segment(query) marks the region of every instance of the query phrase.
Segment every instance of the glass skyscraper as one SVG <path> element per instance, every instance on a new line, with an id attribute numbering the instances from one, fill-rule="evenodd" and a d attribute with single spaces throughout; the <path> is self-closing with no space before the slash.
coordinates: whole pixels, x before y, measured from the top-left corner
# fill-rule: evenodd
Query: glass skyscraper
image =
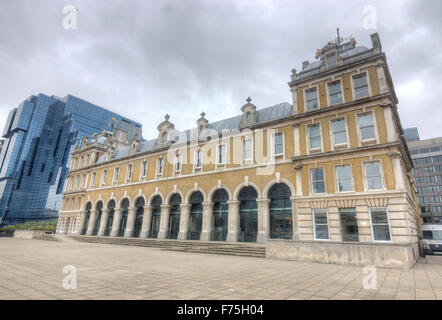
<path id="1" fill-rule="evenodd" d="M 30 220 L 55 217 L 60 209 L 62 201 L 62 194 L 67 173 L 71 161 L 70 152 L 75 145 L 80 145 L 83 137 L 90 137 L 95 133 L 110 129 L 112 118 L 116 119 L 118 127 L 128 131 L 129 141 L 136 135 L 141 138 L 142 130 L 141 124 L 103 108 L 71 95 L 62 98 L 41 94 L 37 96 L 33 95 L 10 112 L 2 135 L 5 139 L 0 154 L 0 224 L 8 224 Z"/>

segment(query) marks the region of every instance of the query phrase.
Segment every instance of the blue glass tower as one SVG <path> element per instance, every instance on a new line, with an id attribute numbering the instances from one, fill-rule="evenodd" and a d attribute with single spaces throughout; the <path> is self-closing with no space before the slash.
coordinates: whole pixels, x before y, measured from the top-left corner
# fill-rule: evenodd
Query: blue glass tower
<path id="1" fill-rule="evenodd" d="M 60 209 L 62 201 L 62 194 L 67 173 L 71 161 L 70 153 L 74 146 L 80 144 L 83 137 L 90 137 L 95 133 L 110 129 L 109 125 L 112 118 L 116 119 L 120 128 L 128 131 L 129 140 L 136 134 L 141 138 L 141 124 L 133 121 L 118 114 L 73 96 L 69 95 L 62 99 L 57 97 L 40 94 L 36 96 L 32 96 L 10 112 L 2 135 L 5 139 L 0 155 L 0 224 L 9 224 L 31 220 L 55 217 Z"/>

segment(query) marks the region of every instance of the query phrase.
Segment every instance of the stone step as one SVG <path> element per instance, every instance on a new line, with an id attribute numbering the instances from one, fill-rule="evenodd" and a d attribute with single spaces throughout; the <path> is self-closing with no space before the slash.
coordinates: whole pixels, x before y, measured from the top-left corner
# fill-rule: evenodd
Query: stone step
<path id="1" fill-rule="evenodd" d="M 85 242 L 107 244 L 136 246 L 151 247 L 163 250 L 200 253 L 217 254 L 254 257 L 265 257 L 265 246 L 257 244 L 218 242 L 213 242 L 190 240 L 153 239 L 145 238 L 102 237 L 70 235 L 70 238 L 78 241 Z"/>

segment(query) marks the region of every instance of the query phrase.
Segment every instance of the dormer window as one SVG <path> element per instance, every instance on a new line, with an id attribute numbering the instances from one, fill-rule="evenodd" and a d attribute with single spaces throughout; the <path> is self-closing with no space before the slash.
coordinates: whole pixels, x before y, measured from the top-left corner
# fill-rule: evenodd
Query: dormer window
<path id="1" fill-rule="evenodd" d="M 242 106 L 241 110 L 243 113 L 242 118 L 240 123 L 240 127 L 242 128 L 255 124 L 257 120 L 256 106 L 251 103 L 252 100 L 249 96 L 246 100 L 247 102 L 246 104 Z"/>
<path id="2" fill-rule="evenodd" d="M 246 116 L 246 120 L 249 121 L 251 120 L 251 113 L 249 112 L 247 112 Z"/>
<path id="3" fill-rule="evenodd" d="M 326 55 L 327 68 L 331 68 L 336 66 L 337 64 L 337 62 L 336 53 L 333 53 Z"/>
<path id="4" fill-rule="evenodd" d="M 167 132 L 163 132 L 162 135 L 162 140 L 164 143 L 167 139 Z"/>

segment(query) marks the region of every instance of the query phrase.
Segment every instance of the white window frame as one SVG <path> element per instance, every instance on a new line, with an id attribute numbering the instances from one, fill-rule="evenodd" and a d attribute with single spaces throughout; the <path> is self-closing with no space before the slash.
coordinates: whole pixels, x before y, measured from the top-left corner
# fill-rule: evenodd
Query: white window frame
<path id="1" fill-rule="evenodd" d="M 370 111 L 364 112 L 359 113 L 355 114 L 356 118 L 357 130 L 359 145 L 360 146 L 364 143 L 370 142 L 374 142 L 378 143 L 379 139 L 378 134 L 376 115 L 375 111 L 371 110 Z M 371 113 L 372 115 L 373 125 L 375 137 L 373 138 L 366 139 L 362 139 L 361 129 L 359 119 L 359 117 L 368 114 Z"/>
<path id="2" fill-rule="evenodd" d="M 362 71 L 356 74 L 351 76 L 351 80 L 352 98 L 353 100 L 357 100 L 367 98 L 372 96 L 372 92 L 370 82 L 369 72 L 366 70 L 364 71 Z M 367 83 L 368 91 L 368 96 L 365 96 L 357 98 L 356 95 L 354 82 L 354 78 L 362 75 L 365 74 L 366 79 Z"/>
<path id="3" fill-rule="evenodd" d="M 335 119 L 332 119 L 329 121 L 330 133 L 332 144 L 333 151 L 335 149 L 333 148 L 348 147 L 349 143 L 348 126 L 347 117 L 345 116 L 343 117 L 339 117 Z M 335 141 L 333 126 L 333 122 L 337 122 L 338 121 L 344 121 L 345 132 L 346 136 L 346 142 L 337 144 Z"/>
<path id="4" fill-rule="evenodd" d="M 195 158 L 195 165 L 194 169 L 198 170 L 203 168 L 203 159 L 204 153 L 202 148 L 198 148 L 195 152 L 194 156 Z M 201 151 L 201 155 L 200 164 L 198 167 L 198 156 Z"/>
<path id="5" fill-rule="evenodd" d="M 246 137 L 242 140 L 243 152 L 243 163 L 253 163 L 254 159 L 254 146 L 253 137 Z M 245 158 L 246 152 L 246 142 L 249 143 L 251 143 L 251 158 Z"/>
<path id="6" fill-rule="evenodd" d="M 222 166 L 222 165 L 226 165 L 227 155 L 227 145 L 224 143 L 219 143 L 221 144 L 217 144 L 217 150 L 216 154 L 217 158 L 216 161 L 217 165 Z M 220 148 L 221 146 L 224 150 L 224 162 L 222 163 L 218 160 L 220 160 Z"/>
<path id="7" fill-rule="evenodd" d="M 326 89 L 327 103 L 328 107 L 333 106 L 339 105 L 345 103 L 344 91 L 343 88 L 342 79 L 335 79 L 326 83 Z M 341 89 L 341 102 L 339 103 L 331 103 L 329 87 L 329 83 L 330 84 L 337 82 L 339 81 Z"/>
<path id="8" fill-rule="evenodd" d="M 164 157 L 161 157 L 157 159 L 157 171 L 156 169 L 157 176 L 162 176 L 164 172 Z M 159 164 L 162 163 L 162 165 Z"/>
<path id="9" fill-rule="evenodd" d="M 285 154 L 285 136 L 284 131 L 278 131 L 273 134 L 273 150 L 274 156 L 278 157 L 279 156 L 284 156 Z M 277 153 L 275 152 L 276 146 L 276 136 L 278 135 L 282 135 L 282 151 L 281 153 Z"/>
<path id="10" fill-rule="evenodd" d="M 312 86 L 304 89 L 304 98 L 305 112 L 308 112 L 321 109 L 320 108 L 320 102 L 319 89 L 317 85 L 316 86 Z M 308 103 L 307 94 L 309 91 L 314 91 L 312 90 L 316 90 L 317 99 L 318 107 L 313 109 L 309 109 L 308 107 Z"/>
<path id="11" fill-rule="evenodd" d="M 327 194 L 326 174 L 326 172 L 325 167 L 316 167 L 314 168 L 310 168 L 310 183 L 311 187 L 310 187 L 312 196 L 313 195 L 322 195 Z M 324 192 L 322 193 L 318 193 L 314 192 L 313 179 L 313 170 L 315 170 L 316 169 L 321 169 L 323 170 L 324 186 Z"/>
<path id="12" fill-rule="evenodd" d="M 174 172 L 176 173 L 180 173 L 182 170 L 182 153 L 180 152 L 175 154 L 174 167 Z M 179 169 L 178 167 L 179 164 Z"/>
<path id="13" fill-rule="evenodd" d="M 149 161 L 145 159 L 141 162 L 140 171 L 140 180 L 145 180 L 147 176 L 148 171 Z M 144 167 L 146 169 L 144 173 L 143 171 Z"/>
<path id="14" fill-rule="evenodd" d="M 354 184 L 353 169 L 351 164 L 343 163 L 345 164 L 336 165 L 334 166 L 335 172 L 335 187 L 336 193 L 349 193 L 354 192 L 355 188 Z M 349 191 L 339 191 L 339 182 L 338 171 L 338 167 L 344 167 L 346 166 L 350 168 L 350 172 L 351 188 L 353 188 Z"/>
<path id="15" fill-rule="evenodd" d="M 101 182 L 101 186 L 105 186 L 106 185 L 107 173 L 107 169 L 105 169 L 102 171 Z"/>
<path id="16" fill-rule="evenodd" d="M 126 182 L 131 182 L 131 181 L 133 177 L 133 173 L 134 165 L 133 163 L 129 163 L 126 168 Z"/>
<path id="17" fill-rule="evenodd" d="M 363 175 L 364 179 L 364 183 L 365 191 L 368 192 L 383 191 L 387 188 L 386 187 L 384 176 L 383 164 L 381 160 L 374 160 L 370 161 L 363 161 L 362 164 Z M 368 189 L 368 182 L 366 172 L 365 164 L 370 163 L 374 163 L 372 162 L 377 162 L 379 163 L 380 173 L 382 188 L 380 189 Z"/>
<path id="18" fill-rule="evenodd" d="M 73 217 L 71 228 L 70 233 L 73 234 L 75 230 L 76 218 L 77 217 Z"/>
<path id="19" fill-rule="evenodd" d="M 328 210 L 326 209 L 313 209 L 312 212 L 313 228 L 314 236 L 314 240 L 317 241 L 330 241 L 330 227 L 329 223 Z M 326 239 L 318 239 L 316 233 L 316 226 L 315 211 L 325 211 L 326 216 L 327 220 L 327 224 L 328 238 Z M 318 224 L 321 225 L 325 225 L 323 224 Z"/>
<path id="20" fill-rule="evenodd" d="M 59 229 L 58 232 L 61 233 L 63 232 L 63 227 L 65 222 L 65 218 L 63 216 L 60 221 Z"/>
<path id="21" fill-rule="evenodd" d="M 96 172 L 94 171 L 92 174 L 90 184 L 90 188 L 94 188 L 96 176 Z"/>
<path id="22" fill-rule="evenodd" d="M 322 151 L 323 142 L 322 139 L 323 139 L 321 122 L 316 122 L 318 123 L 315 123 L 307 125 L 307 130 L 308 146 L 309 153 L 314 152 Z M 313 148 L 311 147 L 310 132 L 310 127 L 314 127 L 312 126 L 319 126 L 319 130 L 320 146 L 315 148 Z"/>
<path id="23" fill-rule="evenodd" d="M 113 185 L 119 184 L 118 183 L 120 168 L 119 166 L 118 166 L 114 168 L 113 176 L 113 180 L 112 181 Z M 118 174 L 115 173 L 118 172 Z"/>
<path id="24" fill-rule="evenodd" d="M 391 224 L 389 215 L 389 211 L 387 207 L 370 207 L 369 210 L 370 222 L 370 226 L 372 237 L 373 242 L 387 243 L 391 243 L 392 241 Z M 373 225 L 372 218 L 372 209 L 385 209 L 387 217 L 389 233 L 390 235 L 390 240 L 375 240 L 374 235 Z"/>

